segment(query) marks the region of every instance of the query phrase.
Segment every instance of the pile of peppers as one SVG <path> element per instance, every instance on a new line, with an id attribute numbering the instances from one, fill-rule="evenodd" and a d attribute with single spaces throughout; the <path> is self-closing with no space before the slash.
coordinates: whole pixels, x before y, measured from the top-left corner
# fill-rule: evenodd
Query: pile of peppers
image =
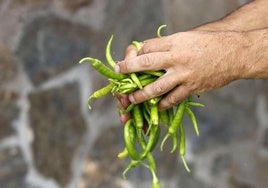
<path id="1" fill-rule="evenodd" d="M 186 99 L 173 107 L 163 111 L 158 111 L 158 103 L 163 96 L 159 96 L 138 104 L 131 104 L 125 109 L 120 109 L 120 113 L 125 114 L 131 114 L 131 118 L 125 123 L 124 130 L 124 138 L 125 148 L 117 156 L 121 159 L 128 158 L 131 160 L 123 173 L 123 178 L 126 178 L 126 173 L 131 169 L 141 165 L 150 170 L 152 177 L 152 188 L 159 188 L 161 187 L 157 173 L 157 166 L 152 152 L 160 141 L 160 132 L 166 129 L 165 137 L 162 139 L 160 147 L 161 151 L 163 150 L 165 142 L 170 138 L 172 139 L 172 144 L 171 153 L 178 151 L 185 168 L 189 173 L 190 171 L 185 159 L 186 143 L 185 131 L 183 122 L 183 118 L 185 114 L 189 116 L 193 125 L 196 135 L 199 136 L 199 132 L 196 117 L 191 107 L 203 107 L 204 105 L 200 103 L 192 101 L 192 96 L 190 96 Z M 88 99 L 88 106 L 90 107 L 91 100 L 100 98 L 110 94 L 114 95 L 115 93 L 122 94 L 128 94 L 142 88 L 156 80 L 166 72 L 162 71 L 149 71 L 126 74 L 122 74 L 114 72 L 114 67 L 116 64 L 111 54 L 111 47 L 113 39 L 113 34 L 107 43 L 105 53 L 108 66 L 98 59 L 90 57 L 86 57 L 80 60 L 79 63 L 89 62 L 93 68 L 108 79 L 109 83 L 104 87 L 94 92 Z M 167 26 L 162 24 L 157 30 L 157 36 L 161 38 L 161 30 Z M 139 42 L 133 40 L 132 44 L 139 50 L 141 47 Z"/>

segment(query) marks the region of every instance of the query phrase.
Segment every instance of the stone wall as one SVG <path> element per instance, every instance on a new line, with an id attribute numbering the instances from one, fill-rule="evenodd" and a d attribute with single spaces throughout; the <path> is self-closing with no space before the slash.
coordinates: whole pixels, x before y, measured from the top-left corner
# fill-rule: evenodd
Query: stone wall
<path id="1" fill-rule="evenodd" d="M 118 0 L 114 1 L 102 0 L 57 1 L 53 0 L 42 1 L 26 0 L 1 0 L 0 5 L 0 152 L 0 187 L 9 188 L 57 188 L 61 187 L 78 188 L 110 188 L 149 187 L 151 176 L 146 169 L 138 168 L 129 173 L 129 180 L 123 180 L 121 176 L 127 161 L 117 159 L 117 153 L 123 148 L 122 126 L 119 121 L 114 99 L 110 96 L 93 102 L 91 112 L 87 107 L 87 97 L 95 90 L 104 85 L 106 81 L 86 64 L 78 65 L 79 59 L 88 55 L 104 59 L 105 44 L 112 33 L 115 37 L 112 49 L 115 59 L 122 59 L 127 45 L 133 40 L 141 40 L 154 37 L 156 28 L 163 23 L 168 23 L 168 33 L 184 30 L 222 17 L 246 1 L 176 0 Z M 193 173 L 186 173 L 177 155 L 159 151 L 155 153 L 159 168 L 159 176 L 164 187 L 213 188 L 268 188 L 268 180 L 265 176 L 268 172 L 268 85 L 266 80 L 240 80 L 221 89 L 202 94 L 199 100 L 207 106 L 195 111 L 199 120 L 201 136 L 196 138 L 191 127 L 187 129 L 187 157 Z"/>

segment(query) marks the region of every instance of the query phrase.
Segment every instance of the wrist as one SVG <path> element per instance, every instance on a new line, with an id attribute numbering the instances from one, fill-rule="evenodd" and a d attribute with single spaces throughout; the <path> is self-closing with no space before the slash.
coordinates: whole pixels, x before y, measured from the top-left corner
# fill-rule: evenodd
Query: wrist
<path id="1" fill-rule="evenodd" d="M 242 55 L 241 62 L 243 69 L 242 73 L 239 78 L 251 79 L 249 78 L 268 78 L 268 46 L 268 30 L 266 27 L 265 29 L 255 30 L 250 31 L 246 32 L 243 33 L 243 39 L 244 37 L 241 54 Z"/>

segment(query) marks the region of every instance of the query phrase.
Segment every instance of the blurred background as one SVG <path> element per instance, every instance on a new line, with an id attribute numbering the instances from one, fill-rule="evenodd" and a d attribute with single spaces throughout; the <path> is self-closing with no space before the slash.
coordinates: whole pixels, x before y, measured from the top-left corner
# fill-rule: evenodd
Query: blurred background
<path id="1" fill-rule="evenodd" d="M 117 155 L 123 147 L 123 131 L 113 97 L 107 97 L 93 102 L 91 112 L 87 107 L 87 97 L 95 90 L 105 85 L 107 81 L 87 64 L 78 65 L 78 61 L 87 55 L 104 60 L 105 46 L 110 36 L 114 33 L 114 42 L 112 48 L 113 55 L 116 60 L 122 60 L 125 49 L 132 40 L 144 40 L 156 36 L 156 29 L 162 24 L 168 25 L 165 35 L 186 30 L 204 23 L 219 19 L 247 2 L 243 0 L 99 0 L 0 0 L 0 7 L 0 187 L 7 188 L 134 188 L 149 188 L 151 181 L 151 176 L 148 170 L 141 167 L 130 171 L 127 180 L 123 180 L 121 174 L 127 164 L 127 160 L 118 160 Z M 192 171 L 190 174 L 186 172 L 178 156 L 167 151 L 160 152 L 159 147 L 155 149 L 160 179 L 164 188 L 268 188 L 268 82 L 264 80 L 239 80 L 219 90 L 203 93 L 198 101 L 205 104 L 205 108 L 194 109 L 198 119 L 201 135 L 197 139 L 191 126 L 187 126 L 187 151 L 186 158 Z"/>

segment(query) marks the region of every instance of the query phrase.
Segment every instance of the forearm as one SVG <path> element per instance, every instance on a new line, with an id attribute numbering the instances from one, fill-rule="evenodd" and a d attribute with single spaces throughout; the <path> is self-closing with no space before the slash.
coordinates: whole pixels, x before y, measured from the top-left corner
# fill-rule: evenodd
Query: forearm
<path id="1" fill-rule="evenodd" d="M 241 7 L 227 16 L 225 17 L 220 20 L 213 22 L 194 28 L 194 30 L 217 31 L 222 31 L 226 30 L 233 31 L 245 31 L 257 29 L 266 28 L 268 25 L 268 0 L 255 0 Z"/>
<path id="2" fill-rule="evenodd" d="M 240 65 L 241 65 L 242 71 L 240 77 L 243 78 L 268 78 L 268 27 L 264 28 L 266 29 L 262 29 L 250 31 L 245 33 L 246 41 L 247 41 L 245 45 L 240 47 L 244 50 L 243 51 L 240 55 L 242 56 L 239 61 Z"/>

